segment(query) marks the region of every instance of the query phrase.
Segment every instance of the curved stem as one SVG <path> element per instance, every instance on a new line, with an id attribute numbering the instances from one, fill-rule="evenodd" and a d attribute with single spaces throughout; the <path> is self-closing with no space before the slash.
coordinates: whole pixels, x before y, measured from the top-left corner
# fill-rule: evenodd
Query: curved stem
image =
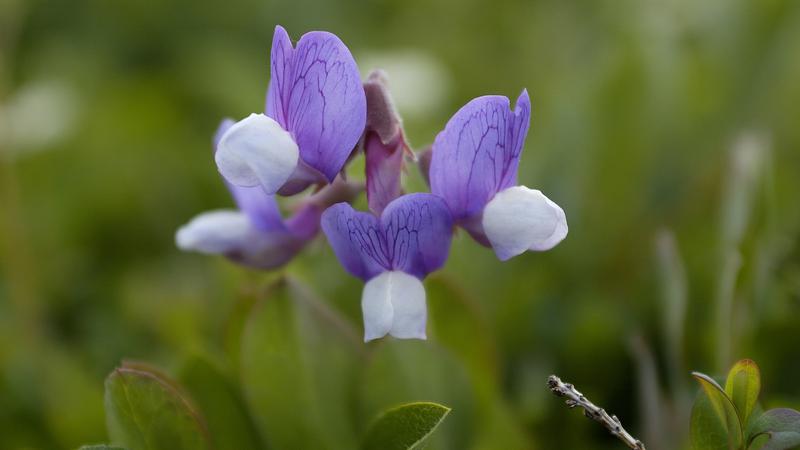
<path id="1" fill-rule="evenodd" d="M 573 384 L 563 383 L 556 375 L 551 375 L 548 379 L 548 385 L 551 391 L 557 396 L 566 398 L 566 403 L 569 408 L 581 407 L 584 411 L 585 415 L 603 425 L 615 436 L 622 441 L 630 448 L 636 450 L 646 450 L 644 444 L 626 431 L 617 417 L 613 415 L 609 415 L 605 410 L 595 405 L 582 394 L 574 388 Z"/>

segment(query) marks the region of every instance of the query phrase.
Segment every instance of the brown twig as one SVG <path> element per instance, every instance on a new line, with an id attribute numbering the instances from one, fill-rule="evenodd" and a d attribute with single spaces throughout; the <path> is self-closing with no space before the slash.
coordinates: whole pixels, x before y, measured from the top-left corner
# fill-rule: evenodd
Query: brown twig
<path id="1" fill-rule="evenodd" d="M 557 396 L 566 398 L 566 403 L 569 408 L 581 407 L 584 411 L 585 415 L 601 424 L 630 448 L 636 450 L 645 450 L 644 444 L 626 431 L 617 417 L 613 415 L 609 415 L 605 410 L 595 405 L 591 402 L 582 394 L 574 388 L 573 384 L 563 383 L 556 375 L 551 375 L 548 379 L 548 385 L 551 391 Z"/>

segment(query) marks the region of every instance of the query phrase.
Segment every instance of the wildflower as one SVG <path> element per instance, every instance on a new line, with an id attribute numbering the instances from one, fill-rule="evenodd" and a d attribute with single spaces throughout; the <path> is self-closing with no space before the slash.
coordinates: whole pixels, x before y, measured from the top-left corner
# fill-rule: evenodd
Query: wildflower
<path id="1" fill-rule="evenodd" d="M 355 211 L 348 203 L 340 203 L 329 208 L 322 216 L 322 228 L 340 261 L 349 273 L 366 281 L 362 296 L 362 307 L 366 341 L 383 337 L 388 334 L 398 338 L 413 338 L 424 339 L 427 315 L 425 291 L 421 281 L 431 272 L 441 267 L 447 259 L 452 229 L 452 219 L 443 199 L 430 194 L 420 193 L 402 196 L 401 176 L 403 171 L 404 155 L 414 155 L 405 139 L 402 123 L 386 84 L 385 74 L 381 71 L 373 71 L 364 84 L 367 102 L 367 121 L 362 143 L 365 153 L 366 191 L 370 213 Z"/>
<path id="2" fill-rule="evenodd" d="M 565 238 L 568 230 L 564 211 L 539 191 L 516 185 L 519 160 L 529 126 L 530 102 L 527 91 L 523 90 L 517 101 L 515 109 L 511 111 L 509 98 L 502 96 L 485 96 L 474 99 L 461 108 L 449 121 L 443 131 L 438 134 L 433 145 L 429 173 L 431 191 L 445 200 L 456 223 L 465 229 L 481 244 L 492 247 L 500 260 L 505 260 L 529 250 L 542 251 L 552 248 Z"/>
<path id="3" fill-rule="evenodd" d="M 275 196 L 266 194 L 259 186 L 243 187 L 226 183 L 237 205 L 239 210 L 216 210 L 199 214 L 176 232 L 176 244 L 181 250 L 212 254 L 221 254 L 238 263 L 255 268 L 269 269 L 282 266 L 295 256 L 318 232 L 320 217 L 324 209 L 330 204 L 353 197 L 357 191 L 354 187 L 338 181 L 303 201 L 295 214 L 289 220 L 284 220 Z M 220 126 L 213 141 L 216 149 L 221 136 L 233 126 L 233 120 L 227 119 Z"/>
<path id="4" fill-rule="evenodd" d="M 326 32 L 314 31 L 303 35 L 294 49 L 285 30 L 279 26 L 275 29 L 271 54 L 271 79 L 268 87 L 265 114 L 254 114 L 232 125 L 221 138 L 215 160 L 220 172 L 231 184 L 244 187 L 261 186 L 267 194 L 291 195 L 306 189 L 310 184 L 331 183 L 341 171 L 364 130 L 366 114 L 365 96 L 356 64 L 349 50 L 336 35 Z"/>
<path id="5" fill-rule="evenodd" d="M 366 281 L 361 300 L 365 331 L 365 342 L 390 334 L 395 337 L 426 339 L 425 329 L 427 316 L 425 291 L 421 280 L 444 264 L 449 252 L 453 222 L 446 204 L 441 198 L 427 193 L 416 193 L 402 196 L 390 202 L 379 217 L 370 213 L 355 211 L 348 203 L 341 203 L 331 206 L 322 215 L 322 229 L 339 260 L 349 273 Z"/>

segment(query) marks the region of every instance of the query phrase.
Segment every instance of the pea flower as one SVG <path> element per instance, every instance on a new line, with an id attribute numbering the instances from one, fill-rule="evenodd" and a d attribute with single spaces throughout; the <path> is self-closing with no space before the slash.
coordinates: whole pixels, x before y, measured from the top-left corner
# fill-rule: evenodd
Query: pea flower
<path id="1" fill-rule="evenodd" d="M 353 198 L 359 189 L 338 180 L 316 194 L 305 199 L 291 218 L 284 220 L 275 196 L 266 194 L 259 186 L 243 187 L 226 183 L 239 210 L 216 210 L 199 214 L 176 232 L 176 244 L 181 250 L 223 255 L 238 263 L 255 268 L 272 269 L 286 264 L 318 233 L 321 214 L 328 205 Z M 233 126 L 234 122 L 228 118 L 220 126 L 215 136 L 214 147 L 218 148 L 219 138 Z"/>
<path id="2" fill-rule="evenodd" d="M 276 26 L 271 53 L 271 77 L 267 92 L 265 114 L 254 114 L 232 125 L 221 137 L 215 159 L 220 173 L 232 184 L 243 187 L 261 186 L 267 194 L 291 195 L 306 189 L 310 184 L 331 183 L 341 171 L 364 130 L 366 113 L 365 96 L 357 66 L 349 50 L 338 37 L 328 32 L 315 31 L 304 34 L 294 48 L 284 27 Z"/>
<path id="3" fill-rule="evenodd" d="M 388 204 L 379 217 L 370 213 L 356 211 L 347 203 L 334 204 L 323 213 L 321 223 L 323 231 L 340 262 L 349 273 L 365 281 L 361 302 L 365 331 L 364 342 L 383 337 L 388 334 L 401 339 L 415 338 L 424 340 L 427 315 L 426 296 L 422 280 L 445 263 L 449 251 L 453 222 L 445 201 L 429 193 L 414 193 L 399 197 Z"/>
<path id="4" fill-rule="evenodd" d="M 508 98 L 503 96 L 484 96 L 473 99 L 455 113 L 435 139 L 430 157 L 429 178 L 431 191 L 445 200 L 456 223 L 466 230 L 480 243 L 491 247 L 499 259 L 505 261 L 528 250 L 541 251 L 549 250 L 566 237 L 568 228 L 564 211 L 539 191 L 517 184 L 517 174 L 520 157 L 529 126 L 530 116 L 530 101 L 527 91 L 523 89 L 512 112 Z"/>
<path id="5" fill-rule="evenodd" d="M 412 338 L 425 339 L 427 312 L 425 291 L 421 281 L 426 275 L 442 266 L 447 259 L 452 231 L 452 219 L 446 205 L 442 199 L 431 194 L 419 193 L 402 196 L 401 177 L 405 154 L 413 155 L 405 139 L 401 120 L 388 89 L 385 74 L 381 71 L 373 71 L 364 84 L 367 102 L 367 119 L 362 145 L 365 153 L 366 191 L 370 213 L 355 211 L 348 203 L 340 203 L 329 208 L 322 216 L 322 228 L 339 260 L 349 273 L 366 281 L 361 300 L 366 342 L 389 334 L 398 338 Z"/>

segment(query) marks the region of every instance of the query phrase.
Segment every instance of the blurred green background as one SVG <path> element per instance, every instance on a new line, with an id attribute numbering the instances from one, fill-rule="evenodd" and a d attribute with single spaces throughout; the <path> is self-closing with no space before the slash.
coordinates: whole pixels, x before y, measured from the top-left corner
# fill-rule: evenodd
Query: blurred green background
<path id="1" fill-rule="evenodd" d="M 231 1 L 165 0 L 1 0 L 0 5 L 0 441 L 0 448 L 66 448 L 107 440 L 103 412 L 103 379 L 124 357 L 149 361 L 175 374 L 192 355 L 211 359 L 233 380 L 240 375 L 235 320 L 275 275 L 247 271 L 219 258 L 179 253 L 173 242 L 174 231 L 198 212 L 233 205 L 211 159 L 210 138 L 222 116 L 240 117 L 262 109 L 268 78 L 268 57 L 274 25 L 285 25 L 293 39 L 315 28 L 334 32 L 348 44 L 363 72 L 378 66 L 386 69 L 412 145 L 419 148 L 430 143 L 454 111 L 474 96 L 495 93 L 515 98 L 526 87 L 533 102 L 532 124 L 521 165 L 520 183 L 540 189 L 565 209 L 571 230 L 567 239 L 552 252 L 522 255 L 505 264 L 461 233 L 455 238 L 448 266 L 428 282 L 432 337 L 426 342 L 383 342 L 359 346 L 370 355 L 355 368 L 362 402 L 383 407 L 400 400 L 438 400 L 455 408 L 434 449 L 621 448 L 621 443 L 547 392 L 545 377 L 554 372 L 621 418 L 626 427 L 656 450 L 682 447 L 693 390 L 689 369 L 721 375 L 736 358 L 751 357 L 762 367 L 767 405 L 800 406 L 800 122 L 800 3 L 790 0 L 618 0 L 610 1 L 517 0 Z M 361 333 L 360 298 L 362 283 L 344 272 L 321 237 L 284 271 L 341 314 Z M 400 368 L 387 377 L 379 366 L 387 353 Z M 407 179 L 413 190 L 425 189 L 413 167 Z"/>

